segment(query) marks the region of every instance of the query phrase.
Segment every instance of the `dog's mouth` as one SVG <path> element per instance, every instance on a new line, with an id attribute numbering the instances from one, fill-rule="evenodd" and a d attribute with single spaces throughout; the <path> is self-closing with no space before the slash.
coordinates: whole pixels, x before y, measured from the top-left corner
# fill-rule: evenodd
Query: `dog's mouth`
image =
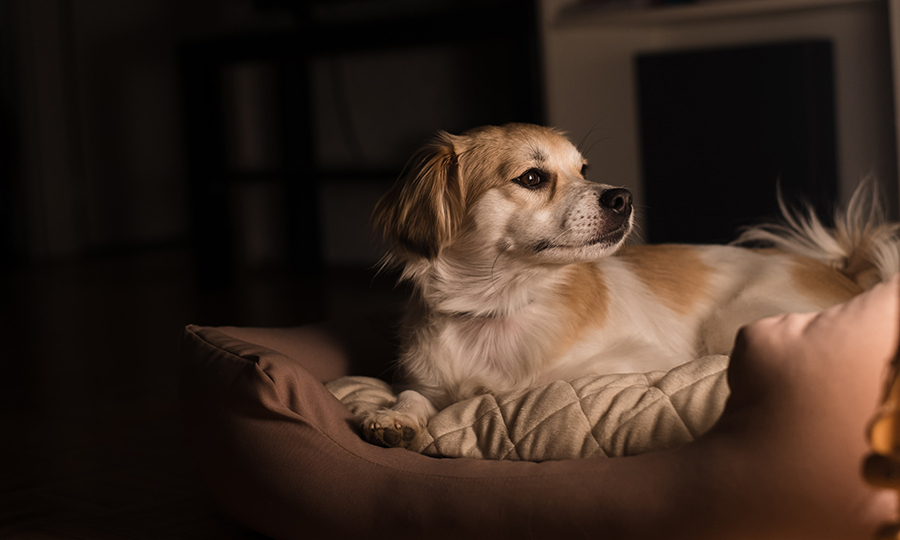
<path id="1" fill-rule="evenodd" d="M 626 224 L 612 231 L 601 232 L 596 235 L 585 243 L 575 245 L 569 244 L 555 244 L 545 239 L 534 246 L 534 253 L 540 253 L 552 248 L 573 249 L 583 248 L 601 245 L 605 247 L 617 244 L 622 241 L 631 228 Z"/>

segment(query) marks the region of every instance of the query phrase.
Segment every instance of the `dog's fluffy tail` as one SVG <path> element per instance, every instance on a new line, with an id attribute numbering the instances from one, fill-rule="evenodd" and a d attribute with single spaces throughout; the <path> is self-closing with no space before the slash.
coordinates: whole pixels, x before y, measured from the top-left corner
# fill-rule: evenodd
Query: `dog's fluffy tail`
<path id="1" fill-rule="evenodd" d="M 837 211 L 835 215 L 835 226 L 832 230 L 824 226 L 809 205 L 798 211 L 788 209 L 779 192 L 778 201 L 784 222 L 760 225 L 746 229 L 734 244 L 762 244 L 818 260 L 841 271 L 861 286 L 866 289 L 900 271 L 900 240 L 898 234 L 900 223 L 886 223 L 879 192 L 874 181 L 867 179 L 862 181 L 854 193 L 845 212 Z"/>

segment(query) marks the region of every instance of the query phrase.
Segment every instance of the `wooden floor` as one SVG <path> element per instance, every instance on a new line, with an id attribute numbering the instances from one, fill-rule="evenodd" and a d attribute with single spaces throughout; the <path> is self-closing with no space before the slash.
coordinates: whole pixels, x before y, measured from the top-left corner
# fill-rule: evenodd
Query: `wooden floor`
<path id="1" fill-rule="evenodd" d="M 202 294 L 196 284 L 187 251 L 175 249 L 142 254 L 55 263 L 5 274 L 0 292 L 0 429 L 0 539 L 202 539 L 259 538 L 222 517 L 194 475 L 182 445 L 177 412 L 177 349 L 180 332 L 185 324 L 261 326 L 290 326 L 335 316 L 362 306 L 400 300 L 387 277 L 373 279 L 372 271 L 334 271 L 321 280 L 291 279 L 278 274 L 244 276 L 237 287 L 218 293 Z"/>

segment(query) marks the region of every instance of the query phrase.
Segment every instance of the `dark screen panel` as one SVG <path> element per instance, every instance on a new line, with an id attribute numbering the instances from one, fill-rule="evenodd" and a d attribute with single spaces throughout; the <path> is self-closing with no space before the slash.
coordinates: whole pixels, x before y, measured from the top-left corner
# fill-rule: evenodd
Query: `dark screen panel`
<path id="1" fill-rule="evenodd" d="M 832 45 L 829 41 L 807 41 L 748 47 L 640 55 L 637 63 L 648 240 L 656 243 L 673 242 L 706 243 L 733 240 L 738 228 L 777 216 L 776 190 L 778 183 L 789 204 L 805 199 L 815 206 L 822 217 L 831 213 L 836 200 L 837 186 Z"/>

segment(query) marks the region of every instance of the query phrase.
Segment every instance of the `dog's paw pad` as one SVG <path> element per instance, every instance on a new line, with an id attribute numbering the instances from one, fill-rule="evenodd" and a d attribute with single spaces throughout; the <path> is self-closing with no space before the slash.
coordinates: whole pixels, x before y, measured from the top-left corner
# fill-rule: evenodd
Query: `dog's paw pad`
<path id="1" fill-rule="evenodd" d="M 381 440 L 389 446 L 396 447 L 394 446 L 399 446 L 402 440 L 401 435 L 392 427 L 385 427 L 381 432 Z"/>
<path id="2" fill-rule="evenodd" d="M 418 423 L 415 418 L 395 417 L 397 412 L 386 410 L 375 414 L 374 417 L 363 422 L 363 433 L 366 440 L 371 443 L 387 447 L 411 448 L 419 431 Z"/>

